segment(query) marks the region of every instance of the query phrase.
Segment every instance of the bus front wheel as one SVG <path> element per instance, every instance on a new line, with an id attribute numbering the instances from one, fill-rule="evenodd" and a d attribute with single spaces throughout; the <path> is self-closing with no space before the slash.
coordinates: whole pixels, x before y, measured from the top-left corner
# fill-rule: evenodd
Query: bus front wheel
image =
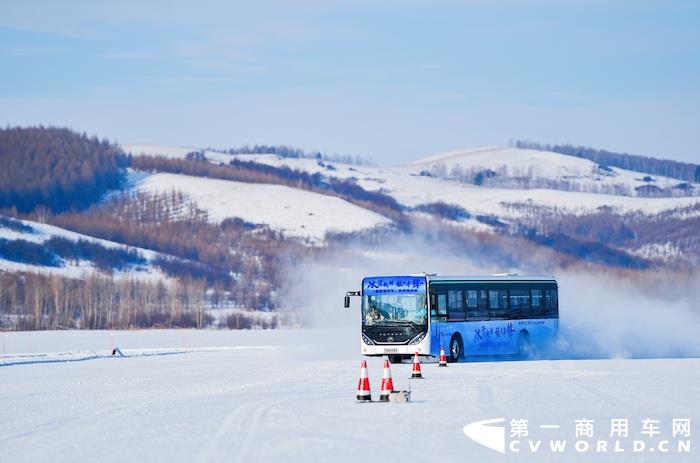
<path id="1" fill-rule="evenodd" d="M 449 362 L 458 362 L 461 357 L 462 357 L 463 353 L 463 344 L 461 336 L 457 333 L 452 336 L 450 343 L 449 356 Z"/>

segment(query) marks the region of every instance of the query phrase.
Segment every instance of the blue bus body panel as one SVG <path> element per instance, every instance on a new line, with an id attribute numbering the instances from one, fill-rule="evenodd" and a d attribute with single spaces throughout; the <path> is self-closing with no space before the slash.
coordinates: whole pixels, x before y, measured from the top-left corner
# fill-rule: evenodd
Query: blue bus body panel
<path id="1" fill-rule="evenodd" d="M 464 345 L 464 354 L 468 356 L 489 355 L 514 354 L 518 352 L 518 337 L 522 331 L 527 331 L 530 342 L 536 346 L 545 344 L 551 341 L 558 329 L 558 319 L 516 319 L 512 320 L 457 321 L 431 321 L 431 355 L 438 356 L 441 346 L 448 350 L 453 334 L 457 333 L 461 335 Z"/>

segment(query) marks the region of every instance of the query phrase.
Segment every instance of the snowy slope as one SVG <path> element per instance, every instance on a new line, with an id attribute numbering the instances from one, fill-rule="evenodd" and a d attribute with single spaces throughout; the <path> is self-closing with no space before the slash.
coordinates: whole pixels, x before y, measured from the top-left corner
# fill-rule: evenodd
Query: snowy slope
<path id="1" fill-rule="evenodd" d="M 367 191 L 379 191 L 392 197 L 415 214 L 410 208 L 429 203 L 442 202 L 463 207 L 472 216 L 458 225 L 475 231 L 492 232 L 495 226 L 493 220 L 514 224 L 529 219 L 541 209 L 555 210 L 559 213 L 576 215 L 596 213 L 604 209 L 619 213 L 635 213 L 651 216 L 667 211 L 675 211 L 676 216 L 687 213 L 700 203 L 700 196 L 654 198 L 635 196 L 637 186 L 651 184 L 664 188 L 679 184 L 677 180 L 654 176 L 654 182 L 644 182 L 645 174 L 615 168 L 603 169 L 587 160 L 551 152 L 492 147 L 453 151 L 428 157 L 403 166 L 380 167 L 374 166 L 358 166 L 307 158 L 289 158 L 267 154 L 228 154 L 206 151 L 206 155 L 213 163 L 227 163 L 234 159 L 321 174 L 327 178 L 352 179 Z M 153 191 L 186 190 L 203 201 L 215 221 L 235 214 L 250 222 L 269 225 L 290 235 L 320 241 L 327 230 L 356 231 L 387 223 L 384 219 L 360 208 L 345 212 L 332 211 L 315 201 L 307 202 L 300 208 L 297 200 L 286 209 L 265 196 L 266 192 L 277 187 L 266 185 L 244 187 L 245 192 L 220 194 L 211 190 L 209 180 L 194 180 L 203 188 L 195 188 L 187 181 L 173 177 L 157 177 Z M 527 187 L 478 186 L 471 183 L 420 174 L 426 171 L 450 176 L 455 168 L 470 180 L 475 172 L 492 169 L 508 181 L 521 182 L 524 175 L 535 180 Z M 667 243 L 662 238 L 643 249 L 630 251 L 640 256 L 672 261 L 679 251 L 678 243 Z M 152 145 L 123 145 L 135 152 L 181 158 L 194 149 Z M 132 185 L 137 185 L 150 177 L 142 173 L 131 172 Z M 578 189 L 580 191 L 561 191 L 562 187 Z M 694 185 L 694 191 L 700 191 L 700 185 Z M 625 195 L 611 193 L 625 191 Z M 310 220 L 302 220 L 305 214 Z"/>
<path id="2" fill-rule="evenodd" d="M 400 462 L 471 461 L 649 461 L 696 462 L 697 438 L 694 425 L 700 417 L 700 403 L 696 400 L 699 359 L 603 360 L 548 360 L 524 362 L 488 362 L 452 364 L 445 369 L 423 364 L 424 379 L 411 382 L 412 402 L 407 404 L 381 403 L 358 404 L 354 401 L 360 362 L 356 353 L 338 351 L 338 346 L 358 345 L 351 331 L 328 332 L 310 331 L 156 331 L 148 332 L 70 332 L 0 333 L 1 341 L 17 356 L 37 346 L 48 349 L 76 345 L 98 354 L 85 360 L 0 367 L 0 401 L 3 405 L 0 432 L 3 461 L 140 461 L 341 462 L 372 461 Z M 511 441 L 510 420 L 527 420 L 530 440 L 567 439 L 565 451 L 556 453 L 543 449 L 533 454 L 523 439 L 519 453 L 500 454 L 467 438 L 461 429 L 471 422 L 504 417 L 507 443 Z M 603 453 L 574 451 L 575 420 L 593 420 L 592 449 L 597 440 L 609 441 L 610 420 L 620 418 L 629 419 L 629 437 L 620 439 L 625 453 Z M 679 453 L 673 445 L 667 454 L 650 451 L 648 444 L 671 438 L 671 422 L 678 417 L 691 419 L 691 453 Z M 410 365 L 391 365 L 396 389 L 409 388 Z M 376 400 L 382 372 L 380 358 L 368 361 L 373 396 Z M 641 433 L 642 419 L 659 419 L 661 435 L 650 438 Z M 123 347 L 128 357 L 104 358 L 113 344 Z M 647 442 L 643 453 L 632 451 L 633 439 Z M 560 429 L 542 429 L 539 425 L 559 425 Z M 651 375 L 664 381 L 650 381 Z"/>
<path id="3" fill-rule="evenodd" d="M 437 201 L 460 205 L 473 214 L 494 215 L 506 219 L 519 217 L 521 213 L 510 209 L 507 204 L 515 203 L 554 207 L 568 212 L 577 214 L 596 211 L 598 208 L 606 206 L 621 212 L 639 211 L 646 214 L 654 214 L 664 210 L 686 207 L 700 202 L 699 197 L 675 198 L 648 198 L 544 189 L 518 189 L 481 187 L 470 184 L 421 176 L 414 172 L 422 170 L 414 166 L 380 167 L 362 166 L 353 166 L 337 163 L 323 163 L 332 165 L 332 170 L 320 165 L 316 160 L 287 158 L 273 155 L 235 155 L 234 157 L 275 166 L 285 166 L 314 173 L 318 172 L 340 178 L 356 178 L 361 186 L 368 190 L 374 191 L 381 190 L 394 197 L 401 203 L 410 207 Z M 579 158 L 569 157 L 578 162 Z"/>
<path id="4" fill-rule="evenodd" d="M 166 193 L 176 189 L 185 193 L 201 207 L 208 211 L 210 220 L 218 222 L 231 217 L 238 217 L 248 222 L 267 225 L 290 236 L 307 238 L 313 241 L 321 241 L 327 232 L 353 232 L 390 224 L 390 220 L 378 214 L 335 197 L 279 185 L 246 183 L 180 175 L 159 173 L 142 178 L 134 185 L 137 190 L 153 193 Z"/>
<path id="5" fill-rule="evenodd" d="M 631 195 L 636 195 L 635 188 L 647 185 L 654 185 L 660 188 L 670 188 L 683 182 L 676 179 L 646 174 L 612 167 L 601 169 L 599 165 L 589 160 L 552 152 L 524 149 L 497 147 L 486 147 L 482 148 L 451 151 L 427 157 L 408 164 L 409 171 L 415 173 L 443 166 L 447 172 L 460 171 L 465 173 L 470 172 L 472 178 L 475 173 L 489 169 L 495 172 L 501 172 L 508 177 L 532 177 L 539 180 L 564 181 L 577 185 L 584 191 L 595 191 L 605 185 L 627 186 Z M 644 181 L 644 177 L 650 177 L 654 181 Z"/>
<path id="6" fill-rule="evenodd" d="M 36 243 L 43 243 L 53 237 L 59 237 L 74 241 L 83 240 L 102 245 L 107 248 L 115 248 L 129 250 L 135 250 L 148 261 L 152 260 L 159 254 L 153 251 L 136 247 L 132 247 L 106 240 L 96 238 L 47 224 L 25 220 L 16 220 L 32 228 L 32 232 L 21 232 L 4 227 L 0 223 L 0 237 L 9 240 L 16 240 L 20 239 Z M 58 267 L 40 266 L 15 262 L 4 259 L 0 255 L 0 270 L 11 271 L 24 271 L 28 272 L 53 274 L 77 278 L 98 270 L 90 261 L 64 261 L 62 266 Z M 149 265 L 145 265 L 114 273 L 117 278 L 124 275 L 150 279 L 162 279 L 163 275 L 158 269 Z"/>
<path id="7" fill-rule="evenodd" d="M 611 168 L 613 174 L 602 173 L 596 164 L 587 160 L 551 152 L 494 147 L 487 147 L 469 150 L 458 150 L 435 155 L 400 166 L 387 167 L 357 166 L 304 158 L 288 158 L 266 154 L 242 154 L 232 155 L 207 151 L 206 156 L 217 163 L 237 159 L 275 166 L 284 166 L 313 173 L 319 172 L 325 175 L 344 179 L 355 178 L 362 187 L 371 191 L 381 190 L 394 197 L 401 203 L 410 207 L 430 202 L 441 201 L 462 206 L 473 214 L 497 216 L 506 220 L 519 217 L 520 213 L 510 209 L 507 205 L 515 203 L 558 208 L 576 214 L 591 212 L 606 206 L 621 212 L 639 211 L 645 214 L 655 214 L 664 210 L 686 207 L 700 202 L 700 197 L 651 198 L 571 191 L 559 191 L 541 188 L 521 189 L 481 187 L 459 182 L 420 176 L 420 172 L 438 164 L 444 164 L 448 170 L 457 165 L 464 169 L 498 169 L 506 166 L 511 176 L 530 174 L 542 179 L 563 180 L 579 184 L 583 190 L 605 184 L 627 186 L 634 195 L 634 187 L 650 184 L 642 180 L 647 174 Z M 133 152 L 172 157 L 183 157 L 194 149 L 152 145 L 121 145 Z M 655 185 L 662 187 L 677 185 L 679 180 L 653 176 Z M 699 192 L 700 185 L 694 185 Z"/>

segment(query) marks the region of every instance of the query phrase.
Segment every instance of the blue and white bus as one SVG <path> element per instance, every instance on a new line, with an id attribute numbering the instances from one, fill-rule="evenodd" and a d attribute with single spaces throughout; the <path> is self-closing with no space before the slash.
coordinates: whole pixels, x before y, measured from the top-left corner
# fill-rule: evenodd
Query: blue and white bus
<path id="1" fill-rule="evenodd" d="M 551 341 L 558 331 L 558 286 L 554 277 L 505 275 L 481 276 L 439 276 L 431 274 L 365 277 L 362 281 L 362 291 L 347 292 L 344 307 L 350 306 L 350 296 L 361 296 L 362 326 L 361 353 L 370 356 L 389 356 L 390 361 L 398 363 L 416 354 L 438 357 L 441 346 L 445 348 L 449 361 L 454 362 L 479 356 L 512 355 L 526 356 L 530 351 Z"/>

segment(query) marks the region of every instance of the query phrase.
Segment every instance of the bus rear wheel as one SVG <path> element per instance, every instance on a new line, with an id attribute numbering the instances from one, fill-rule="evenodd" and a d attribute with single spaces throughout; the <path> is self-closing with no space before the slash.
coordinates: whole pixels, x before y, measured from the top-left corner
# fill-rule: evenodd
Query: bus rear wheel
<path id="1" fill-rule="evenodd" d="M 520 333 L 518 337 L 518 348 L 517 357 L 520 359 L 527 359 L 531 355 L 532 351 L 532 346 L 529 334 L 528 332 L 523 330 Z"/>
<path id="2" fill-rule="evenodd" d="M 457 333 L 452 336 L 450 343 L 449 354 L 449 361 L 454 363 L 459 361 L 463 354 L 463 344 L 461 336 Z"/>

